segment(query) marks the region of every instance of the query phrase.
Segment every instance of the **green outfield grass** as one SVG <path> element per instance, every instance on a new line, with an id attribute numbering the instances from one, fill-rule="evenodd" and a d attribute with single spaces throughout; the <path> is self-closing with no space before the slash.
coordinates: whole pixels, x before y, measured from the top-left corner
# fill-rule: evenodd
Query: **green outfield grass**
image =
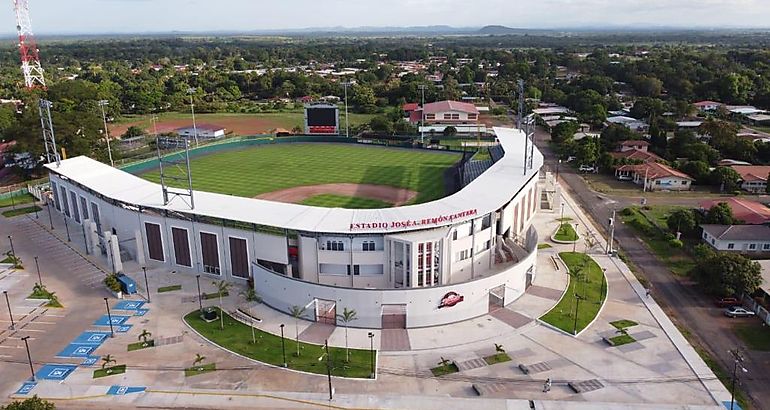
<path id="1" fill-rule="evenodd" d="M 324 207 L 336 207 L 354 209 L 376 209 L 392 207 L 393 204 L 375 199 L 354 197 L 330 194 L 324 194 L 320 195 L 316 195 L 301 202 L 305 205 Z"/>
<path id="2" fill-rule="evenodd" d="M 199 190 L 248 197 L 293 187 L 334 183 L 353 183 L 386 185 L 413 190 L 419 193 L 414 203 L 428 202 L 445 196 L 444 171 L 461 159 L 459 154 L 355 145 L 349 144 L 302 143 L 253 147 L 198 157 L 191 160 L 194 189 Z M 319 199 L 334 207 L 344 206 L 352 201 L 347 197 L 340 197 L 333 201 L 327 195 Z M 150 181 L 159 182 L 158 170 L 141 175 Z M 375 205 L 367 201 L 367 205 Z"/>

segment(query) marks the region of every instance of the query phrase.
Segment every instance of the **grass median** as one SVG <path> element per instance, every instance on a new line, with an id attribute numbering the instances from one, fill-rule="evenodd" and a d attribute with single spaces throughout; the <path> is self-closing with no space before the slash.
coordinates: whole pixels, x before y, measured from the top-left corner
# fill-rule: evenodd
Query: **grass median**
<path id="1" fill-rule="evenodd" d="M 207 339 L 220 346 L 239 354 L 261 362 L 282 367 L 283 361 L 281 338 L 270 333 L 255 329 L 257 344 L 252 343 L 252 328 L 236 320 L 224 312 L 224 330 L 220 329 L 220 320 L 209 322 L 203 321 L 197 309 L 184 317 L 185 322 Z M 287 334 L 285 340 L 286 362 L 289 369 L 319 374 L 327 374 L 327 363 L 324 354 L 323 346 L 301 342 L 299 344 L 300 356 L 296 356 L 297 348 L 297 342 Z M 332 375 L 342 377 L 369 378 L 371 370 L 371 355 L 370 350 L 350 349 L 350 362 L 345 362 L 345 348 L 330 347 L 329 352 L 331 357 Z M 287 326 L 287 332 L 292 327 L 290 322 Z"/>
<path id="2" fill-rule="evenodd" d="M 570 276 L 570 282 L 566 293 L 556 306 L 539 319 L 571 334 L 579 333 L 592 322 L 597 315 L 606 297 L 606 279 L 602 270 L 594 260 L 584 253 L 563 252 L 559 255 L 568 268 Z M 576 294 L 580 298 L 579 303 Z"/>
<path id="3" fill-rule="evenodd" d="M 570 223 L 561 223 L 554 237 L 555 240 L 565 242 L 574 242 L 578 240 L 578 234 Z"/>

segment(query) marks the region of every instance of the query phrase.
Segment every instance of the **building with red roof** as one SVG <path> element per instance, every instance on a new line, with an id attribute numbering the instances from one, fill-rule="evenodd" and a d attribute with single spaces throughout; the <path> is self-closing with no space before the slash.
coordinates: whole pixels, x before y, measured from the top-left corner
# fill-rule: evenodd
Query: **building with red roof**
<path id="1" fill-rule="evenodd" d="M 646 141 L 640 140 L 628 140 L 619 142 L 620 151 L 623 152 L 631 150 L 637 150 L 647 152 L 650 145 L 650 143 Z"/>
<path id="2" fill-rule="evenodd" d="M 744 165 L 734 165 L 730 167 L 735 170 L 740 175 L 741 181 L 741 188 L 746 191 L 754 193 L 762 193 L 766 192 L 768 175 L 770 175 L 770 166 Z"/>
<path id="3" fill-rule="evenodd" d="M 635 183 L 643 186 L 645 191 L 656 191 L 663 190 L 678 191 L 689 190 L 694 179 L 688 175 L 672 168 L 667 165 L 657 162 L 652 161 L 639 164 L 622 165 L 616 169 L 616 176 L 620 179 L 630 180 Z"/>
<path id="4" fill-rule="evenodd" d="M 735 218 L 747 224 L 770 224 L 770 208 L 761 203 L 742 198 L 718 198 L 720 199 L 707 200 L 703 201 L 699 204 L 702 209 L 709 209 L 720 203 L 725 203 L 730 207 Z"/>
<path id="5" fill-rule="evenodd" d="M 700 111 L 714 111 L 718 109 L 718 108 L 724 104 L 715 101 L 705 100 L 693 103 L 694 106 Z"/>

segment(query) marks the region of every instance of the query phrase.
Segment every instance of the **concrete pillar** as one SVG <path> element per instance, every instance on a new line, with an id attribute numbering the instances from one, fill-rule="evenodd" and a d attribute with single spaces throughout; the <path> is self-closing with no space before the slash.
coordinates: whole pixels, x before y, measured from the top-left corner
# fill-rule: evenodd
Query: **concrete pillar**
<path id="1" fill-rule="evenodd" d="M 111 231 L 103 231 L 103 237 L 105 241 L 106 254 L 107 258 L 107 265 L 109 270 L 113 273 L 118 272 L 114 268 L 114 264 L 113 255 L 111 249 L 111 242 L 112 242 L 111 238 L 112 236 Z"/>
<path id="2" fill-rule="evenodd" d="M 135 238 L 136 248 L 136 253 L 135 257 L 138 264 L 144 267 L 146 262 L 145 256 L 143 239 L 140 230 L 135 230 L 134 234 Z"/>
<path id="3" fill-rule="evenodd" d="M 86 226 L 87 230 L 87 234 L 89 238 L 89 242 L 91 247 L 90 250 L 91 254 L 94 255 L 100 254 L 99 247 L 99 239 L 97 231 L 97 226 L 95 222 L 92 221 Z"/>
<path id="4" fill-rule="evenodd" d="M 117 235 L 110 235 L 110 246 L 111 252 L 114 262 L 114 268 L 115 272 L 122 272 L 123 268 L 121 259 L 120 254 L 119 243 Z"/>

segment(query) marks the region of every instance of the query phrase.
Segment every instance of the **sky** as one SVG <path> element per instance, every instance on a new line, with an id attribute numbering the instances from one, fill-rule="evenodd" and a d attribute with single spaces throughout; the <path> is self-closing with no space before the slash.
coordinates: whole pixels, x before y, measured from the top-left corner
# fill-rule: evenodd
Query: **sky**
<path id="1" fill-rule="evenodd" d="M 33 31 L 38 34 L 127 33 L 186 31 L 239 31 L 285 29 L 316 27 L 408 26 L 449 25 L 457 27 L 478 27 L 494 24 L 523 28 L 572 28 L 576 27 L 609 28 L 622 26 L 645 27 L 770 28 L 770 0 L 272 0 L 29 0 Z M 0 14 L 8 30 L 0 29 L 0 33 L 12 33 L 15 29 L 12 2 L 8 1 Z"/>

